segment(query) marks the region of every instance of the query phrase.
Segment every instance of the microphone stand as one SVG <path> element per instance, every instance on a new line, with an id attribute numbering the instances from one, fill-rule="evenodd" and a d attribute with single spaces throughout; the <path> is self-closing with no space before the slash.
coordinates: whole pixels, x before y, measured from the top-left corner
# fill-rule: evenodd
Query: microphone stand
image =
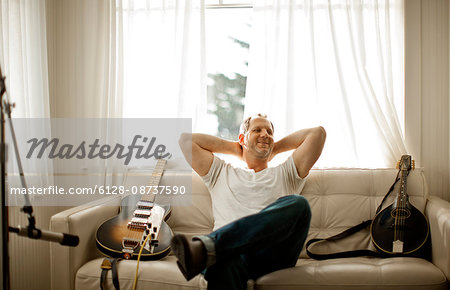
<path id="1" fill-rule="evenodd" d="M 11 104 L 6 93 L 6 89 L 4 81 L 5 77 L 3 77 L 0 69 L 0 77 L 2 80 L 2 91 L 1 110 L 2 132 L 2 136 L 1 143 L 4 150 L 2 162 L 2 170 L 3 174 L 2 176 L 5 180 L 4 196 L 6 193 L 6 151 L 5 126 L 5 113 L 7 114 L 12 138 L 12 141 L 16 158 L 20 178 L 22 186 L 26 191 L 28 193 L 25 177 L 20 156 L 15 133 L 14 127 L 12 122 L 11 113 L 11 109 L 15 107 L 15 104 Z M 32 232 L 35 228 L 35 219 L 33 213 L 33 209 L 28 195 L 29 194 L 24 194 L 25 201 L 25 205 L 21 209 L 24 213 L 28 215 L 28 219 L 29 225 L 28 227 L 29 237 L 33 237 Z M 3 94 L 5 95 L 3 98 Z"/>
<path id="2" fill-rule="evenodd" d="M 0 66 L 0 122 L 1 130 L 0 151 L 1 173 L 1 223 L 2 231 L 1 229 L 2 239 L 2 272 L 3 274 L 2 279 L 2 283 L 3 289 L 7 290 L 10 289 L 10 269 L 9 264 L 8 233 L 8 209 L 6 205 L 6 154 L 5 131 L 5 122 L 3 96 L 6 92 L 5 79 L 2 74 Z"/>
<path id="3" fill-rule="evenodd" d="M 10 270 L 9 263 L 8 236 L 9 232 L 13 232 L 19 235 L 26 236 L 32 239 L 41 239 L 60 243 L 62 245 L 70 246 L 74 247 L 78 245 L 79 240 L 78 236 L 67 234 L 50 232 L 35 228 L 35 218 L 33 214 L 33 209 L 28 194 L 28 189 L 26 183 L 19 152 L 14 128 L 11 116 L 11 110 L 15 105 L 10 103 L 6 93 L 5 78 L 3 76 L 0 67 L 0 104 L 1 138 L 0 142 L 1 156 L 1 188 L 2 192 L 1 196 L 2 222 L 2 236 L 3 276 L 3 289 L 7 290 L 10 289 Z M 25 229 L 19 226 L 18 228 L 8 226 L 8 213 L 6 203 L 6 196 L 7 192 L 6 181 L 6 152 L 5 127 L 5 112 L 8 117 L 12 140 L 13 145 L 20 176 L 22 187 L 26 190 L 26 194 L 24 194 L 25 204 L 21 209 L 28 217 L 28 225 Z"/>

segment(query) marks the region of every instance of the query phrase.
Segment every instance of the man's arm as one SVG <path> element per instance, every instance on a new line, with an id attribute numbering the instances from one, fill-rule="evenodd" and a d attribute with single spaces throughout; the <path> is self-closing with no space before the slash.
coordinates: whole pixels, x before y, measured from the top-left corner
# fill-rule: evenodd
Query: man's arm
<path id="1" fill-rule="evenodd" d="M 326 130 L 320 126 L 313 128 L 305 129 L 297 131 L 283 138 L 275 143 L 272 157 L 279 153 L 295 149 L 293 153 L 293 158 L 297 169 L 298 175 L 302 178 L 306 177 L 309 173 L 310 170 L 320 156 L 326 139 Z"/>
<path id="2" fill-rule="evenodd" d="M 208 173 L 214 158 L 213 153 L 221 153 L 235 155 L 242 159 L 242 149 L 238 142 L 234 142 L 219 138 L 211 135 L 195 133 L 193 134 L 183 133 L 179 140 L 180 147 L 186 159 L 192 167 L 201 177 Z"/>

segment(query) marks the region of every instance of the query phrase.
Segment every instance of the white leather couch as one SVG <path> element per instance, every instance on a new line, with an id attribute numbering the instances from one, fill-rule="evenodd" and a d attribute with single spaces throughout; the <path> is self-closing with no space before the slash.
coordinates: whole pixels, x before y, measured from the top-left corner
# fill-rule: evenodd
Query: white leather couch
<path id="1" fill-rule="evenodd" d="M 450 204 L 438 198 L 429 196 L 423 173 L 420 169 L 416 169 L 409 175 L 407 188 L 411 203 L 427 214 L 431 227 L 432 249 L 432 262 L 416 258 L 375 258 L 363 257 L 327 260 L 320 261 L 309 259 L 303 250 L 296 267 L 274 272 L 248 283 L 249 289 L 417 289 L 448 289 L 448 279 L 450 279 Z M 312 220 L 309 238 L 330 236 L 365 220 L 373 218 L 375 210 L 395 178 L 397 169 L 340 169 L 338 170 L 312 170 L 302 193 L 309 200 L 312 210 Z M 87 205 L 75 207 L 54 215 L 51 220 L 51 230 L 79 235 L 80 243 L 78 247 L 70 248 L 51 243 L 51 285 L 53 290 L 76 289 L 99 289 L 100 266 L 103 259 L 95 244 L 95 231 L 102 222 L 119 213 L 120 197 L 111 197 Z M 174 206 L 169 224 L 174 232 L 191 235 L 210 233 L 213 223 L 209 192 L 198 175 L 192 174 L 192 204 L 188 206 Z M 188 283 L 177 268 L 175 256 L 170 255 L 159 261 L 140 262 L 139 277 L 136 289 L 206 289 L 207 283 L 200 274 Z M 316 247 L 315 251 L 345 250 L 371 247 L 368 231 L 363 231 L 345 241 L 333 245 L 333 249 Z M 136 261 L 131 260 L 118 262 L 118 272 L 121 289 L 132 289 L 136 266 Z M 162 179 L 162 184 L 170 184 L 171 174 L 167 171 Z M 114 289 L 111 279 L 111 273 L 108 273 L 107 289 Z M 385 205 L 391 204 L 395 194 Z"/>

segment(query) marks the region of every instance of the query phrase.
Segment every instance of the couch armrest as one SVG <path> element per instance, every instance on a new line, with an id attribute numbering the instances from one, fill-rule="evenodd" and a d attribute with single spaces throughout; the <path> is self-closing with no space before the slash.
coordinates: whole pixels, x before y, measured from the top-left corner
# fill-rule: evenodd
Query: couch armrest
<path id="1" fill-rule="evenodd" d="M 431 230 L 432 248 L 432 261 L 446 276 L 449 281 L 450 279 L 450 203 L 437 197 L 430 197 L 426 207 L 426 214 L 429 220 Z"/>
<path id="2" fill-rule="evenodd" d="M 51 217 L 50 226 L 51 231 L 73 234 L 79 236 L 80 241 L 78 247 L 67 247 L 54 243 L 50 244 L 51 289 L 66 290 L 74 290 L 74 285 L 76 272 L 86 262 L 100 256 L 100 252 L 96 249 L 95 236 L 96 231 L 100 224 L 112 217 L 118 214 L 121 200 L 120 196 L 113 196 L 115 197 L 101 199 L 91 203 L 66 210 Z"/>

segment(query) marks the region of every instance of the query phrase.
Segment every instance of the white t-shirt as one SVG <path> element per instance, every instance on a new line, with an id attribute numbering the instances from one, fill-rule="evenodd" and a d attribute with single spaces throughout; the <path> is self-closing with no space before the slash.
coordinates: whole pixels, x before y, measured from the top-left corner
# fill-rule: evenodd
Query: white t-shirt
<path id="1" fill-rule="evenodd" d="M 216 156 L 215 156 L 209 172 L 203 178 L 211 194 L 213 214 L 215 221 L 214 230 L 242 217 L 256 213 L 275 201 L 280 197 L 292 194 L 299 194 L 303 188 L 306 179 L 299 178 L 294 162 L 292 154 L 286 161 L 275 167 L 269 167 L 256 173 L 253 169 L 240 168 L 234 167 Z"/>

